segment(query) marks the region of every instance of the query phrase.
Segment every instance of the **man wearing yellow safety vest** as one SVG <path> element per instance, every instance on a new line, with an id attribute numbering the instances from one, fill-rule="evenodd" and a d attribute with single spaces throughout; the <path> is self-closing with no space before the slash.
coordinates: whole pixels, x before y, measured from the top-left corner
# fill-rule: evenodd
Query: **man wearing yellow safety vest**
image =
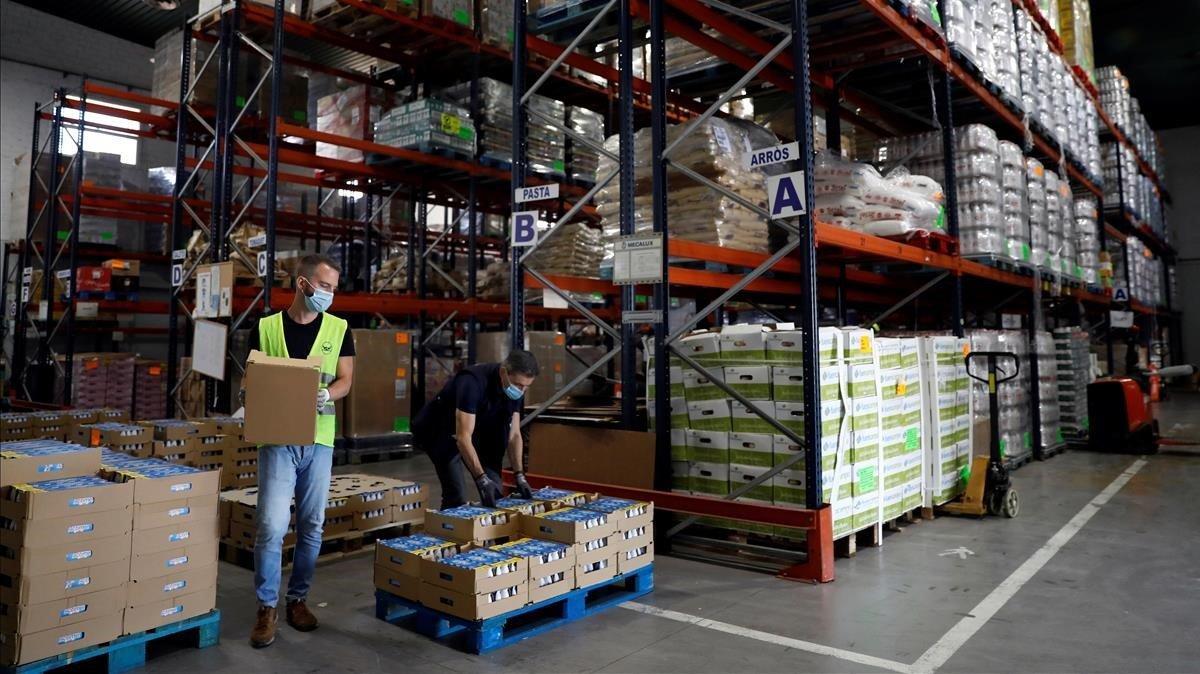
<path id="1" fill-rule="evenodd" d="M 295 552 L 286 597 L 286 621 L 299 632 L 317 629 L 318 621 L 305 604 L 322 540 L 325 510 L 331 475 L 336 418 L 334 402 L 346 396 L 351 388 L 354 365 L 354 345 L 345 320 L 328 313 L 341 273 L 335 262 L 324 255 L 307 255 L 301 259 L 294 278 L 295 296 L 288 310 L 262 318 L 251 334 L 250 346 L 271 356 L 299 358 L 318 356 L 321 360 L 321 383 L 315 403 L 316 442 L 309 446 L 283 445 L 259 447 L 258 469 L 257 532 L 254 551 L 258 612 L 250 639 L 255 648 L 269 646 L 275 638 L 283 540 L 289 529 L 293 496 L 295 500 Z"/>

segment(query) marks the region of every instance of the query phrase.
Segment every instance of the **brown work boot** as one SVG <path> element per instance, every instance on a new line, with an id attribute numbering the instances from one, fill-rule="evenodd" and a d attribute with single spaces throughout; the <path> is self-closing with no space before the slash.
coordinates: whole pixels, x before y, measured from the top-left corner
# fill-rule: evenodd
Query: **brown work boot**
<path id="1" fill-rule="evenodd" d="M 286 619 L 288 624 L 295 629 L 302 632 L 314 631 L 319 625 L 318 621 L 315 616 L 308 608 L 304 599 L 287 602 L 286 611 Z"/>
<path id="2" fill-rule="evenodd" d="M 277 612 L 275 607 L 262 606 L 258 608 L 255 624 L 252 630 L 250 638 L 251 645 L 255 648 L 263 648 L 272 644 L 275 639 L 277 623 Z"/>

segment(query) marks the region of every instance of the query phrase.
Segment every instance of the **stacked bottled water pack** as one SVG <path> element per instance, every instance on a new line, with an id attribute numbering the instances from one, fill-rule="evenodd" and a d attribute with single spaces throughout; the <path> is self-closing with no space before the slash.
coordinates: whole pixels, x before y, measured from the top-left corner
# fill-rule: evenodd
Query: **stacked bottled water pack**
<path id="1" fill-rule="evenodd" d="M 1005 459 L 1019 459 L 1031 452 L 1031 434 L 1030 377 L 1028 340 L 1024 332 L 1017 330 L 973 330 L 968 333 L 971 351 L 1002 351 L 1015 354 L 1020 361 L 1018 377 L 1000 384 L 997 389 L 999 419 L 998 423 L 1001 451 Z M 972 389 L 974 421 L 989 421 L 990 415 L 987 385 L 972 378 Z M 998 363 L 999 379 L 1011 374 L 1012 363 L 1006 360 Z M 976 361 L 972 366 L 972 374 L 986 378 L 984 361 Z"/>
<path id="2" fill-rule="evenodd" d="M 1046 176 L 1048 175 L 1040 161 L 1028 156 L 1025 160 L 1026 178 L 1026 197 L 1028 221 L 1030 236 L 1030 259 L 1033 264 L 1043 268 L 1048 254 L 1048 226 L 1047 187 Z"/>
<path id="3" fill-rule="evenodd" d="M 1026 198 L 1027 182 L 1024 156 L 1019 146 L 1009 141 L 999 141 L 998 146 L 1000 160 L 1001 214 L 1003 225 L 1005 253 L 1011 259 L 1023 262 L 1029 262 L 1031 258 L 1029 221 L 1026 209 Z"/>
<path id="4" fill-rule="evenodd" d="M 1061 444 L 1064 439 L 1060 422 L 1060 408 L 1058 398 L 1058 383 L 1056 347 L 1052 336 L 1049 332 L 1039 331 L 1035 335 L 1035 350 L 1038 363 L 1038 408 L 1040 423 L 1041 444 L 1043 448 L 1050 448 Z"/>
<path id="5" fill-rule="evenodd" d="M 1099 212 L 1095 198 L 1090 196 L 1074 199 L 1074 212 L 1076 251 L 1076 260 L 1079 267 L 1081 280 L 1089 284 L 1099 284 Z"/>

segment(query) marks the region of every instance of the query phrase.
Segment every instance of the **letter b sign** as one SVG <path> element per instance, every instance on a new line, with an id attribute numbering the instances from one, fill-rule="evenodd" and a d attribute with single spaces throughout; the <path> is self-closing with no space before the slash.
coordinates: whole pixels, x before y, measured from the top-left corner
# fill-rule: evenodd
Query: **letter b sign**
<path id="1" fill-rule="evenodd" d="M 539 211 L 527 211 L 523 212 L 514 212 L 511 217 L 511 246 L 516 247 L 525 247 L 535 245 L 538 235 L 537 226 Z"/>

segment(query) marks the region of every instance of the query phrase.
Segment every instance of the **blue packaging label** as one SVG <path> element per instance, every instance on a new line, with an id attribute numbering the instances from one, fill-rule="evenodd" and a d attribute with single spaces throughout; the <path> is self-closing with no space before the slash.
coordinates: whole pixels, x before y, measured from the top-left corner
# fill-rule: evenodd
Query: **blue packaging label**
<path id="1" fill-rule="evenodd" d="M 185 580 L 177 581 L 165 584 L 162 591 L 165 593 L 171 592 L 185 588 L 187 586 L 187 582 Z"/>
<path id="2" fill-rule="evenodd" d="M 564 554 L 570 546 L 556 542 L 525 538 L 508 543 L 492 546 L 492 549 L 511 555 L 519 557 L 543 557 Z"/>
<path id="3" fill-rule="evenodd" d="M 64 585 L 64 589 L 68 590 L 88 586 L 91 580 L 89 575 L 81 578 L 69 579 Z"/>
<path id="4" fill-rule="evenodd" d="M 63 471 L 63 463 L 49 463 L 47 464 L 42 464 L 37 467 L 37 473 L 43 473 Z"/>
<path id="5" fill-rule="evenodd" d="M 168 511 L 168 517 L 175 517 L 184 516 L 190 513 L 190 507 L 181 507 L 179 508 L 175 508 Z"/>
<path id="6" fill-rule="evenodd" d="M 190 537 L 190 532 L 184 531 L 170 534 L 168 538 L 169 542 L 176 542 L 186 540 Z"/>
<path id="7" fill-rule="evenodd" d="M 184 609 L 184 605 L 181 604 L 167 609 L 163 609 L 160 613 L 161 617 L 166 617 L 172 615 L 182 612 Z"/>
<path id="8" fill-rule="evenodd" d="M 560 500 L 581 496 L 580 492 L 576 492 L 548 487 L 544 487 L 533 492 L 532 497 L 536 500 Z"/>
<path id="9" fill-rule="evenodd" d="M 607 515 L 602 512 L 590 510 L 582 508 L 563 508 L 556 510 L 537 516 L 549 520 L 568 522 L 581 522 L 585 523 L 585 528 L 590 528 L 607 523 Z"/>
<path id="10" fill-rule="evenodd" d="M 95 451 L 80 445 L 53 440 L 28 440 L 29 441 L 6 442 L 0 448 L 0 452 L 8 458 L 27 457 L 47 457 L 67 453 Z"/>
<path id="11" fill-rule="evenodd" d="M 72 535 L 94 531 L 94 524 L 90 523 L 86 523 L 84 524 L 80 524 L 69 526 L 67 529 L 67 534 Z"/>
<path id="12" fill-rule="evenodd" d="M 95 497 L 89 496 L 79 497 L 69 500 L 68 507 L 81 507 L 91 505 L 95 503 Z"/>
<path id="13" fill-rule="evenodd" d="M 465 505 L 440 511 L 443 516 L 465 519 L 471 519 L 482 516 L 497 514 L 504 514 L 496 509 Z"/>
<path id="14" fill-rule="evenodd" d="M 428 551 L 448 547 L 457 547 L 457 545 L 447 540 L 424 534 L 418 534 L 410 536 L 378 541 L 378 544 L 395 550 L 417 554 Z"/>
<path id="15" fill-rule="evenodd" d="M 88 609 L 88 604 L 80 604 L 60 610 L 60 617 L 64 618 L 84 612 Z"/>
<path id="16" fill-rule="evenodd" d="M 514 557 L 491 549 L 478 548 L 461 554 L 444 559 L 441 563 L 458 568 L 473 569 L 512 562 Z"/>
<path id="17" fill-rule="evenodd" d="M 39 491 L 43 492 L 62 491 L 87 488 L 112 488 L 115 484 L 97 476 L 79 476 L 81 477 L 64 478 L 45 480 L 35 482 L 24 485 L 17 485 L 13 487 L 25 491 Z"/>
<path id="18" fill-rule="evenodd" d="M 166 565 L 168 567 L 173 567 L 185 564 L 188 562 L 188 556 L 184 555 L 167 560 Z"/>
<path id="19" fill-rule="evenodd" d="M 57 638 L 57 644 L 61 645 L 73 642 L 84 638 L 84 631 L 79 631 L 69 634 L 63 635 Z"/>
<path id="20" fill-rule="evenodd" d="M 69 553 L 65 556 L 67 561 L 77 561 L 90 558 L 93 556 L 93 551 L 89 550 L 80 551 Z"/>
<path id="21" fill-rule="evenodd" d="M 612 497 L 602 497 L 594 501 L 583 505 L 582 507 L 586 509 L 599 511 L 611 514 L 623 511 L 636 511 L 627 514 L 626 516 L 631 517 L 639 515 L 645 512 L 648 505 L 647 503 Z"/>

